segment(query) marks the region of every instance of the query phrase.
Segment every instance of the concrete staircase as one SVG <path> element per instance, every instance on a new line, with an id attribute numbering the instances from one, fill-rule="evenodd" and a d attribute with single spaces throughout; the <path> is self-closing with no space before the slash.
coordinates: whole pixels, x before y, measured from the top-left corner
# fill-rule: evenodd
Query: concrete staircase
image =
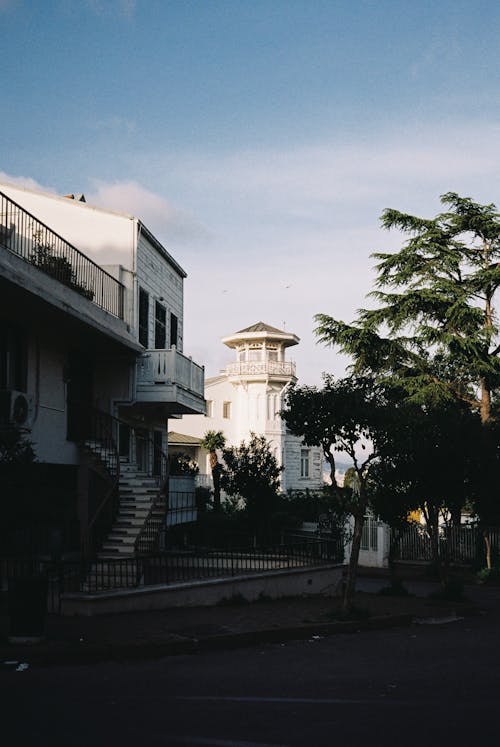
<path id="1" fill-rule="evenodd" d="M 84 591 L 93 592 L 120 587 L 134 587 L 140 582 L 140 563 L 133 563 L 136 542 L 147 520 L 159 528 L 165 522 L 165 510 L 163 502 L 159 500 L 159 488 L 158 479 L 149 475 L 124 458 L 120 458 L 119 499 L 119 506 L 115 521 L 94 562 L 90 566 L 83 587 Z M 89 441 L 84 444 L 87 450 L 97 462 L 107 469 L 113 468 L 112 461 L 99 443 Z M 116 560 L 128 561 L 117 565 Z"/>
<path id="2" fill-rule="evenodd" d="M 101 559 L 133 556 L 135 543 L 150 513 L 159 497 L 159 488 L 158 479 L 149 475 L 125 458 L 120 456 L 119 501 L 119 507 L 116 519 L 97 557 Z M 95 461 L 107 470 L 113 472 L 115 467 L 112 458 L 102 445 L 97 441 L 85 441 L 85 447 Z"/>
<path id="3" fill-rule="evenodd" d="M 134 545 L 159 494 L 158 480 L 139 470 L 136 465 L 121 459 L 120 468 L 119 493 L 120 498 L 118 514 L 111 530 L 98 555 L 99 559 L 122 557 L 131 557 L 134 553 Z"/>

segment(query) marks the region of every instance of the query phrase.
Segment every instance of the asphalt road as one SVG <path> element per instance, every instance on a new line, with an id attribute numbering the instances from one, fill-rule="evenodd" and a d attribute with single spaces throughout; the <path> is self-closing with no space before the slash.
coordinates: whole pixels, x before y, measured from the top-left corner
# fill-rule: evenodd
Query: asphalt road
<path id="1" fill-rule="evenodd" d="M 312 747 L 332 746 L 453 745 L 499 744 L 500 740 L 500 613 L 494 612 L 457 622 L 311 639 L 307 641 L 141 662 L 128 662 L 17 671 L 4 665 L 0 670 L 2 715 L 1 742 L 6 747 L 111 747 L 178 747 L 185 745 L 216 747 Z"/>

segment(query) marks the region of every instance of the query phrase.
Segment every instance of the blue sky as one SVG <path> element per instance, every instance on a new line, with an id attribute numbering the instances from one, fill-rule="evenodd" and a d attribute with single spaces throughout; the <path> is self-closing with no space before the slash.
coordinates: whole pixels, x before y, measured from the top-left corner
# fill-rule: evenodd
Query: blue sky
<path id="1" fill-rule="evenodd" d="M 185 348 L 214 375 L 228 357 L 218 338 L 261 319 L 299 334 L 303 341 L 294 351 L 302 381 L 316 384 L 323 370 L 341 373 L 344 361 L 315 343 L 312 316 L 319 311 L 349 320 L 364 300 L 373 280 L 371 252 L 398 247 L 399 237 L 381 232 L 378 219 L 385 206 L 431 215 L 439 209 L 439 194 L 452 189 L 486 202 L 499 202 L 500 90 L 499 82 L 500 4 L 489 0 L 442 2 L 279 0 L 184 1 L 153 0 L 0 0 L 2 55 L 1 177 L 64 193 L 84 191 L 90 201 L 139 215 L 187 270 Z"/>

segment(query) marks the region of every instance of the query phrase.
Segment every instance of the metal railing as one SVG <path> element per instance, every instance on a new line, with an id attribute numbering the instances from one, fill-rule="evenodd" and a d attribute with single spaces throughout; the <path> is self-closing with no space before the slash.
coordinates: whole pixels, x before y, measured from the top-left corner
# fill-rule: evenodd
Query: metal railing
<path id="1" fill-rule="evenodd" d="M 110 531 L 117 516 L 119 505 L 119 489 L 120 467 L 117 440 L 117 428 L 115 419 L 111 415 L 95 410 L 88 410 L 76 406 L 75 419 L 81 428 L 86 428 L 80 434 L 79 439 L 98 461 L 107 478 L 106 489 L 85 530 L 82 534 L 81 543 L 83 557 L 93 557 Z"/>
<path id="2" fill-rule="evenodd" d="M 155 477 L 158 485 L 158 494 L 154 496 L 147 516 L 134 544 L 134 551 L 136 555 L 146 553 L 157 552 L 163 549 L 165 540 L 165 531 L 168 494 L 169 460 L 167 456 L 163 451 L 151 438 L 140 433 L 134 432 L 135 441 L 142 441 L 143 452 L 147 453 L 146 470 L 148 476 Z"/>
<path id="3" fill-rule="evenodd" d="M 0 584 L 7 586 L 7 579 L 28 575 L 44 576 L 48 579 L 49 611 L 57 613 L 60 605 L 60 597 L 66 593 L 94 593 L 111 590 L 142 587 L 152 585 L 166 585 L 175 583 L 208 579 L 233 577 L 243 575 L 260 575 L 267 572 L 335 564 L 340 562 L 338 544 L 329 540 L 298 542 L 267 549 L 219 551 L 202 550 L 174 553 L 153 553 L 124 558 L 95 559 L 91 562 L 64 560 L 59 562 L 23 560 L 18 558 L 0 559 Z"/>
<path id="4" fill-rule="evenodd" d="M 439 532 L 438 551 L 440 557 L 454 563 L 473 564 L 481 564 L 484 557 L 484 531 L 488 534 L 492 547 L 492 551 L 495 556 L 500 556 L 500 530 L 496 528 L 484 529 L 475 524 L 447 527 L 441 527 Z M 430 563 L 433 559 L 433 545 L 431 536 L 425 527 L 419 524 L 413 524 L 402 530 L 393 530 L 391 540 L 393 558 L 397 560 L 412 562 Z"/>
<path id="5" fill-rule="evenodd" d="M 239 362 L 231 363 L 226 366 L 225 372 L 230 375 L 259 375 L 263 374 L 267 375 L 296 376 L 296 363 L 289 361 L 259 361 L 253 362 L 249 361 L 247 362 Z"/>
<path id="6" fill-rule="evenodd" d="M 8 250 L 92 302 L 100 308 L 120 319 L 124 319 L 124 286 L 118 281 L 49 227 L 0 191 L 0 247 Z"/>
<path id="7" fill-rule="evenodd" d="M 195 363 L 192 359 L 183 355 L 174 346 L 169 349 L 147 350 L 137 361 L 137 384 L 162 384 L 177 385 L 202 397 L 204 392 L 204 368 Z"/>

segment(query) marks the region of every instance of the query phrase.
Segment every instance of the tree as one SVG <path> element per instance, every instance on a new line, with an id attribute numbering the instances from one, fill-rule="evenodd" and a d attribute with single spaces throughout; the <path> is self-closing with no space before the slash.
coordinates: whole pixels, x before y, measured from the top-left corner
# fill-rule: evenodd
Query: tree
<path id="1" fill-rule="evenodd" d="M 226 439 L 222 431 L 218 431 L 209 430 L 205 434 L 201 442 L 201 447 L 209 451 L 210 468 L 211 468 L 214 487 L 214 510 L 219 512 L 221 506 L 220 491 L 221 487 L 220 480 L 222 467 L 218 460 L 217 451 L 221 449 L 225 446 Z"/>
<path id="2" fill-rule="evenodd" d="M 381 453 L 381 459 L 371 472 L 371 491 L 372 504 L 377 514 L 392 527 L 399 528 L 407 526 L 409 512 L 420 511 L 424 519 L 431 541 L 434 566 L 439 575 L 444 587 L 447 583 L 447 562 L 443 566 L 440 550 L 440 524 L 460 526 L 461 512 L 471 494 L 471 482 L 475 479 L 473 464 L 471 460 L 471 443 L 475 442 L 481 430 L 479 415 L 460 402 L 451 402 L 428 407 L 405 403 L 404 418 L 400 418 L 388 453 Z"/>
<path id="3" fill-rule="evenodd" d="M 414 401 L 426 402 L 458 398 L 479 412 L 484 424 L 492 420 L 492 394 L 500 384 L 500 349 L 495 304 L 495 298 L 500 282 L 500 216 L 495 205 L 481 205 L 451 192 L 441 196 L 441 202 L 449 209 L 432 219 L 419 218 L 388 208 L 382 215 L 382 226 L 387 229 L 398 229 L 409 237 L 401 250 L 393 254 L 377 253 L 372 255 L 378 259 L 376 289 L 370 295 L 381 304 L 375 309 L 362 309 L 353 324 L 347 324 L 324 314 L 318 314 L 316 332 L 322 342 L 335 346 L 354 358 L 353 371 L 357 374 L 395 377 L 403 384 Z"/>
<path id="4" fill-rule="evenodd" d="M 196 476 L 199 472 L 199 467 L 195 460 L 192 459 L 188 454 L 181 452 L 170 454 L 169 459 L 169 474 L 172 476 Z"/>
<path id="5" fill-rule="evenodd" d="M 222 475 L 222 486 L 229 495 L 236 495 L 242 498 L 251 524 L 261 541 L 268 538 L 270 533 L 270 518 L 277 505 L 277 500 L 280 489 L 280 474 L 282 469 L 278 464 L 270 445 L 264 437 L 251 432 L 249 443 L 242 442 L 239 447 L 229 447 L 223 449 L 223 457 L 225 465 Z"/>
<path id="6" fill-rule="evenodd" d="M 352 515 L 354 520 L 351 550 L 344 593 L 343 608 L 345 614 L 349 613 L 355 588 L 362 534 L 366 513 L 370 505 L 369 479 L 372 466 L 380 459 L 380 453 L 389 453 L 392 440 L 391 422 L 399 415 L 395 391 L 370 377 L 352 377 L 336 380 L 331 375 L 324 375 L 324 387 L 320 389 L 311 386 L 291 387 L 285 395 L 285 407 L 281 414 L 291 432 L 303 438 L 305 445 L 321 446 L 331 469 L 331 490 L 340 512 Z M 351 483 L 342 488 L 336 481 L 334 452 L 342 452 L 348 455 L 352 463 Z"/>

